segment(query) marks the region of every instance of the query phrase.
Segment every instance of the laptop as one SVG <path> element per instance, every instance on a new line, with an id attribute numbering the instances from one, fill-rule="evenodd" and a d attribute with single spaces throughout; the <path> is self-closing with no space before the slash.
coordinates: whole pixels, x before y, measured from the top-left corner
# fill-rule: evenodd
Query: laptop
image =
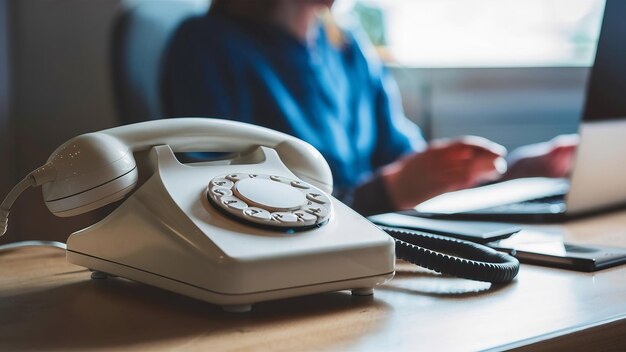
<path id="1" fill-rule="evenodd" d="M 609 210 L 626 205 L 626 20 L 626 0 L 607 0 L 605 6 L 595 59 L 587 86 L 584 110 L 579 130 L 580 140 L 569 179 L 532 178 L 517 179 L 481 187 L 444 194 L 419 205 L 414 209 L 401 214 L 441 218 L 473 220 L 541 222 L 559 221 Z"/>

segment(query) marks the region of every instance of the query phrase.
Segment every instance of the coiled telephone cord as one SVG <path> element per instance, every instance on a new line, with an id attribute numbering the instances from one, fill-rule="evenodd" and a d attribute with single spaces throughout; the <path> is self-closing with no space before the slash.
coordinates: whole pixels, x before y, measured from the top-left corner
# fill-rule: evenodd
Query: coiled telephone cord
<path id="1" fill-rule="evenodd" d="M 467 279 L 495 283 L 507 283 L 513 280 L 519 272 L 519 261 L 511 255 L 499 252 L 493 249 L 476 243 L 448 237 L 424 233 L 411 230 L 379 226 L 386 232 L 395 239 L 396 247 L 396 257 L 425 268 L 445 274 Z"/>

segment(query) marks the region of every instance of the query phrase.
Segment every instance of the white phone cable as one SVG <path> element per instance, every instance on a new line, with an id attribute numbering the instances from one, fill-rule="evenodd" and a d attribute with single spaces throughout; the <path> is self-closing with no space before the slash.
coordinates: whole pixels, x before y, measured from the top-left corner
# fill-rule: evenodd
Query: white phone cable
<path id="1" fill-rule="evenodd" d="M 0 205 L 0 237 L 6 233 L 8 226 L 8 216 L 13 205 L 16 200 L 24 191 L 30 187 L 38 186 L 55 179 L 56 173 L 55 169 L 49 163 L 29 173 L 26 177 L 13 187 Z"/>

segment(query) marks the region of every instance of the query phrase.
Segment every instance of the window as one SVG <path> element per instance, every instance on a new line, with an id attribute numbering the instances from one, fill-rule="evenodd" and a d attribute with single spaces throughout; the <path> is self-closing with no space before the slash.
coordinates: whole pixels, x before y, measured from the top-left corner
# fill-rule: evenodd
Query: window
<path id="1" fill-rule="evenodd" d="M 594 57 L 604 4 L 603 0 L 400 0 L 339 0 L 333 9 L 339 17 L 349 14 L 360 21 L 374 43 L 386 53 L 390 59 L 402 65 L 420 67 L 517 67 L 540 66 L 590 66 Z"/>

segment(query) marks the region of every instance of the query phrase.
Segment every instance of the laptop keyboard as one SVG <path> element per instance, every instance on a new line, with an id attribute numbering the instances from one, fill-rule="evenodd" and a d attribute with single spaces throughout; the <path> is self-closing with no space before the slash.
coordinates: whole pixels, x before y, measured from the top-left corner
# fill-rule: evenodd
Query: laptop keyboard
<path id="1" fill-rule="evenodd" d="M 470 211 L 467 213 L 484 214 L 555 214 L 565 212 L 565 206 L 564 195 L 556 195 L 547 197 L 530 200 L 522 202 L 502 205 Z"/>

